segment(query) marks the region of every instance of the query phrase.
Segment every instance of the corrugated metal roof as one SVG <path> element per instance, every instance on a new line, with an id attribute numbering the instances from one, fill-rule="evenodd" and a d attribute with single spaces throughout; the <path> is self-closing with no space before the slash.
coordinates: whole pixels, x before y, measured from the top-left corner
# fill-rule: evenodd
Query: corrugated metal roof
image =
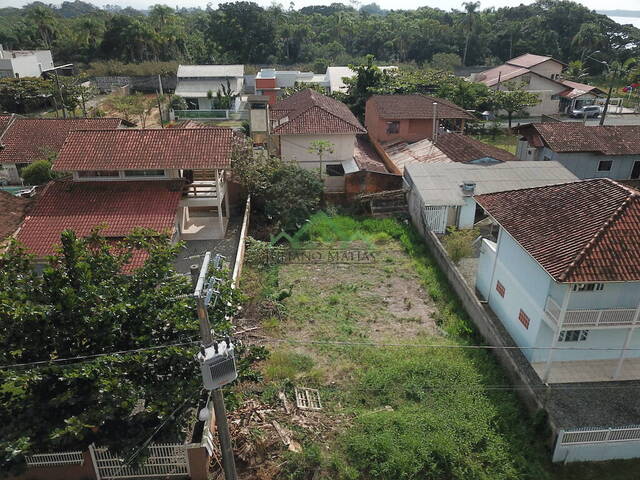
<path id="1" fill-rule="evenodd" d="M 183 77 L 242 77 L 244 74 L 244 65 L 179 65 L 177 74 L 178 78 Z"/>
<path id="2" fill-rule="evenodd" d="M 517 189 L 559 184 L 577 180 L 577 177 L 559 163 L 554 161 L 518 161 L 486 165 L 478 165 L 459 163 L 423 163 L 406 165 L 406 170 L 426 205 L 439 206 L 452 206 L 464 204 L 462 192 L 460 186 L 464 182 L 472 182 L 476 183 L 475 194 L 485 194 Z"/>

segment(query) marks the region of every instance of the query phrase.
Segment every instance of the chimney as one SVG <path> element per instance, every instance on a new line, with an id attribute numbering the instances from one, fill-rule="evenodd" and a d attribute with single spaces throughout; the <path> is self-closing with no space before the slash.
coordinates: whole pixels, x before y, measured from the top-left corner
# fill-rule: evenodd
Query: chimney
<path id="1" fill-rule="evenodd" d="M 459 186 L 461 187 L 463 196 L 468 197 L 470 197 L 474 195 L 476 184 L 477 183 L 469 181 L 465 181 Z"/>

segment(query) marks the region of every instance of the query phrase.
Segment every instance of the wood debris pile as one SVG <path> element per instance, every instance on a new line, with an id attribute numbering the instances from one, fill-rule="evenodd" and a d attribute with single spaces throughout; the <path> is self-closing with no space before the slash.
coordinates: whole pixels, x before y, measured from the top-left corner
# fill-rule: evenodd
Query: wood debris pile
<path id="1" fill-rule="evenodd" d="M 256 399 L 247 399 L 240 408 L 228 413 L 228 421 L 234 449 L 239 479 L 271 480 L 277 478 L 283 464 L 282 453 L 286 451 L 302 452 L 302 441 L 326 440 L 336 426 L 336 420 L 328 418 L 323 412 L 301 410 L 280 391 L 278 405 L 268 405 Z M 216 438 L 211 466 L 213 478 L 223 480 L 223 476 L 219 446 Z"/>

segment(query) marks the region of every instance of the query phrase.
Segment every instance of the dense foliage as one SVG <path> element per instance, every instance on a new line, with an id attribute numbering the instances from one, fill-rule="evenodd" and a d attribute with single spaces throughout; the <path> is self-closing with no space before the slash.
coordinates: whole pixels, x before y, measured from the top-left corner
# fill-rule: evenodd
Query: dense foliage
<path id="1" fill-rule="evenodd" d="M 298 230 L 307 219 L 319 208 L 323 187 L 323 183 L 318 172 L 305 169 L 293 163 L 287 163 L 278 158 L 270 156 L 265 152 L 254 152 L 251 142 L 238 142 L 232 154 L 232 168 L 237 180 L 252 197 L 252 204 L 254 212 L 273 233 L 282 229 L 291 232 Z"/>
<path id="2" fill-rule="evenodd" d="M 0 42 L 7 48 L 51 47 L 58 62 L 91 62 L 98 59 L 136 62 L 161 60 L 188 63 L 252 63 L 307 64 L 312 68 L 323 69 L 328 63 L 347 64 L 370 53 L 383 62 L 423 64 L 430 61 L 436 68 L 451 68 L 460 62 L 466 65 L 490 64 L 528 52 L 545 53 L 566 62 L 585 59 L 591 51 L 601 50 L 603 58 L 623 60 L 637 55 L 640 47 L 640 30 L 631 26 L 624 26 L 577 3 L 565 0 L 539 0 L 529 5 L 481 10 L 476 2 L 467 2 L 463 11 L 423 7 L 412 10 L 382 10 L 375 4 L 365 5 L 358 9 L 339 3 L 328 5 L 286 9 L 276 3 L 266 9 L 249 1 L 223 3 L 203 9 L 175 9 L 156 4 L 146 14 L 129 8 L 109 7 L 104 10 L 80 1 L 63 2 L 62 6 L 51 8 L 38 1 L 21 9 L 9 8 L 0 9 Z M 590 67 L 599 72 L 603 67 L 591 61 Z"/>
<path id="3" fill-rule="evenodd" d="M 15 243 L 0 258 L 0 366 L 0 472 L 18 471 L 24 464 L 24 454 L 82 450 L 94 442 L 118 452 L 132 452 L 186 400 L 196 401 L 202 384 L 193 357 L 197 346 L 190 341 L 198 338 L 199 329 L 193 299 L 178 297 L 191 291 L 190 281 L 174 271 L 172 261 L 178 251 L 166 238 L 139 232 L 114 245 L 95 234 L 86 239 L 77 239 L 71 231 L 61 236 L 61 249 L 40 274 L 34 272 L 29 258 Z M 233 315 L 236 307 L 236 293 L 224 282 L 220 287 L 224 299 L 211 308 L 212 323 L 221 328 L 227 325 L 224 315 Z M 187 418 L 183 409 L 163 428 L 153 440 L 175 442 L 184 437 Z M 123 274 L 132 257 L 143 252 L 149 253 L 144 265 L 127 274 Z M 141 351 L 121 355 L 112 353 L 133 349 Z M 6 367 L 23 363 L 31 364 L 24 367 Z"/>

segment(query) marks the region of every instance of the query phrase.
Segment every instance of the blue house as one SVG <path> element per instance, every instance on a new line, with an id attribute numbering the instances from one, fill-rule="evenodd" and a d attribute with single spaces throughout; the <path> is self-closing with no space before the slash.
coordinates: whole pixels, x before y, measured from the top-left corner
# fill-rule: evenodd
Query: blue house
<path id="1" fill-rule="evenodd" d="M 499 227 L 496 241 L 483 238 L 475 287 L 512 336 L 543 381 L 547 383 L 587 382 L 640 379 L 640 332 L 636 331 L 640 321 L 640 192 L 608 179 L 594 179 L 560 184 L 480 195 L 473 197 Z"/>
<path id="2" fill-rule="evenodd" d="M 553 122 L 549 123 L 538 123 L 522 125 L 514 129 L 520 136 L 515 155 L 521 160 L 551 160 L 558 161 L 580 179 L 599 178 L 609 178 L 617 180 L 640 179 L 640 125 L 598 126 L 588 126 L 575 122 Z"/>

